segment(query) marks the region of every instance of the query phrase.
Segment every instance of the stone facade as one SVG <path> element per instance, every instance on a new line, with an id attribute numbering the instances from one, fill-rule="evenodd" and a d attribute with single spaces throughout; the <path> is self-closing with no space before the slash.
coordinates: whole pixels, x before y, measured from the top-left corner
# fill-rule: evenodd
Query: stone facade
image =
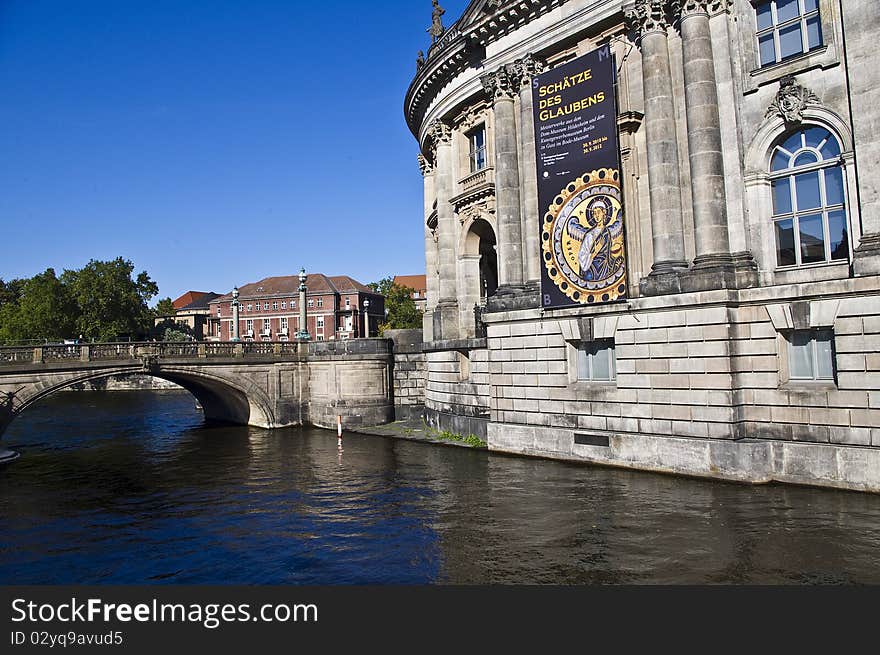
<path id="1" fill-rule="evenodd" d="M 383 336 L 393 342 L 394 363 L 392 376 L 395 420 L 403 420 L 421 417 L 424 411 L 425 370 L 425 355 L 423 351 L 423 335 L 420 329 L 406 329 L 404 330 L 385 330 Z"/>
<path id="2" fill-rule="evenodd" d="M 775 480 L 880 492 L 880 200 L 880 82 L 871 26 L 880 24 L 880 5 L 871 0 L 799 2 L 799 16 L 789 17 L 770 0 L 535 0 L 529 3 L 475 1 L 429 53 L 407 93 L 404 114 L 421 147 L 428 299 L 425 320 L 425 413 L 434 426 L 487 435 L 490 449 L 643 469 L 760 482 Z M 607 44 L 615 55 L 620 157 L 626 232 L 628 299 L 624 302 L 556 309 L 539 308 L 540 260 L 535 150 L 530 83 L 535 75 Z M 598 343 L 611 348 L 615 370 L 609 379 L 589 381 L 578 364 L 583 350 Z M 798 22 L 803 52 L 786 52 L 782 37 Z M 487 146 L 487 165 L 474 172 L 473 151 L 482 130 Z M 814 206 L 797 194 L 808 179 L 822 180 Z M 803 375 L 804 356 L 811 357 L 812 377 Z M 488 283 L 494 259 L 497 289 Z"/>

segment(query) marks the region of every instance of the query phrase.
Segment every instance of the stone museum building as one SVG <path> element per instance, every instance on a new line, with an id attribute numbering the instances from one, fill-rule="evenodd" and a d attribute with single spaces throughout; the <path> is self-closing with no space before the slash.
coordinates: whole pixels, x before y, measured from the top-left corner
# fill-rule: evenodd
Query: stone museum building
<path id="1" fill-rule="evenodd" d="M 473 0 L 456 22 L 444 27 L 436 8 L 428 53 L 419 55 L 403 111 L 420 148 L 419 162 L 423 175 L 427 302 L 424 318 L 424 404 L 428 421 L 438 428 L 483 435 L 492 450 L 668 472 L 760 482 L 774 480 L 880 492 L 880 57 L 875 39 L 880 22 L 880 2 L 866 0 Z"/>

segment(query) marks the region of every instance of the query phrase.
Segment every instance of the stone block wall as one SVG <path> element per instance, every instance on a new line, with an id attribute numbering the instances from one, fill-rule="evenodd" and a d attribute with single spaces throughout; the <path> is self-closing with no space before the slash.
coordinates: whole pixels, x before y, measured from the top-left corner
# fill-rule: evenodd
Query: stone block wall
<path id="1" fill-rule="evenodd" d="M 492 415 L 488 431 L 490 448 L 528 454 L 595 461 L 651 469 L 752 480 L 784 479 L 846 487 L 848 476 L 880 491 L 880 468 L 869 469 L 863 458 L 880 463 L 880 370 L 880 286 L 876 277 L 738 291 L 715 291 L 674 298 L 640 298 L 621 305 L 558 311 L 544 318 L 536 311 L 505 312 L 490 316 L 488 329 L 489 407 Z M 835 382 L 789 381 L 787 331 L 805 328 L 834 329 Z M 576 381 L 576 344 L 582 332 L 614 338 L 617 372 L 614 384 Z M 429 367 L 428 396 L 433 397 L 432 385 L 451 375 L 454 359 L 451 355 Z M 804 443 L 826 446 L 836 469 L 806 448 Z M 607 446 L 575 444 L 575 434 L 606 438 Z M 864 474 L 850 474 L 839 468 L 854 457 Z M 448 395 L 436 394 L 453 411 L 457 409 Z M 762 442 L 775 444 L 770 449 L 745 445 Z M 844 449 L 869 446 L 869 454 Z"/>
<path id="2" fill-rule="evenodd" d="M 402 420 L 421 417 L 424 411 L 425 397 L 425 355 L 423 351 L 423 332 L 420 328 L 411 330 L 386 330 L 382 335 L 393 342 L 394 365 L 392 373 L 395 420 Z"/>
<path id="3" fill-rule="evenodd" d="M 485 345 L 485 340 L 464 340 L 466 341 L 448 343 L 438 346 L 439 342 L 427 345 L 425 356 L 426 373 L 425 404 L 425 414 L 428 424 L 437 429 L 446 430 L 465 435 L 472 434 L 485 438 L 489 411 L 490 390 L 489 385 L 489 352 Z"/>

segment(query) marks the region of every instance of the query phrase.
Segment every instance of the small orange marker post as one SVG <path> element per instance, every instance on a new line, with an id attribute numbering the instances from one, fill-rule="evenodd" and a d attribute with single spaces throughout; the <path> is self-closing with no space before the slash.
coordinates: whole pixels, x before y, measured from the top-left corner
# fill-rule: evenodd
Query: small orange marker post
<path id="1" fill-rule="evenodd" d="M 337 415 L 337 427 L 338 443 L 338 447 L 339 451 L 343 451 L 342 438 L 342 426 L 341 415 Z"/>

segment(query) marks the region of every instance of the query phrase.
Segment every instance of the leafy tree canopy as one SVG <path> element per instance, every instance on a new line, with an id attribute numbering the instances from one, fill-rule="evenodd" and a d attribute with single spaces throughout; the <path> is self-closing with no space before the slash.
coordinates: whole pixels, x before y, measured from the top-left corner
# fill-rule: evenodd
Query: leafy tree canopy
<path id="1" fill-rule="evenodd" d="M 158 293 L 158 287 L 149 277 L 145 270 L 132 279 L 134 265 L 129 261 L 119 257 L 112 261 L 92 260 L 80 270 L 65 270 L 61 279 L 68 288 L 77 307 L 76 331 L 86 338 L 101 341 L 111 341 L 123 336 L 138 338 L 147 331 L 152 318 L 147 302 Z"/>
<path id="2" fill-rule="evenodd" d="M 147 333 L 153 321 L 153 314 L 146 303 L 158 293 L 158 288 L 145 271 L 133 278 L 134 264 L 120 257 L 110 261 L 91 260 L 83 269 L 65 270 L 59 278 L 51 268 L 31 278 L 6 282 L 0 279 L 0 341 L 7 342 L 34 340 L 43 341 L 57 341 L 82 335 L 84 339 L 99 340 L 112 340 L 125 336 L 140 338 Z"/>
<path id="3" fill-rule="evenodd" d="M 187 324 L 174 322 L 174 319 L 168 318 L 153 326 L 149 331 L 148 336 L 150 340 L 169 341 L 190 341 L 195 339 L 194 332 Z"/>
<path id="4" fill-rule="evenodd" d="M 372 283 L 367 286 L 385 297 L 385 307 L 387 311 L 386 321 L 380 324 L 380 335 L 387 329 L 409 329 L 422 327 L 422 316 L 412 298 L 413 289 L 394 283 L 392 277 L 387 277 Z"/>
<path id="5" fill-rule="evenodd" d="M 169 316 L 175 316 L 176 310 L 170 297 L 166 297 L 158 301 L 153 310 L 156 317 Z"/>
<path id="6" fill-rule="evenodd" d="M 36 340 L 56 341 L 72 335 L 74 310 L 73 302 L 67 290 L 52 268 L 27 280 L 14 280 L 12 291 L 5 284 L 3 290 L 7 295 L 0 306 L 0 340 L 5 341 Z"/>

